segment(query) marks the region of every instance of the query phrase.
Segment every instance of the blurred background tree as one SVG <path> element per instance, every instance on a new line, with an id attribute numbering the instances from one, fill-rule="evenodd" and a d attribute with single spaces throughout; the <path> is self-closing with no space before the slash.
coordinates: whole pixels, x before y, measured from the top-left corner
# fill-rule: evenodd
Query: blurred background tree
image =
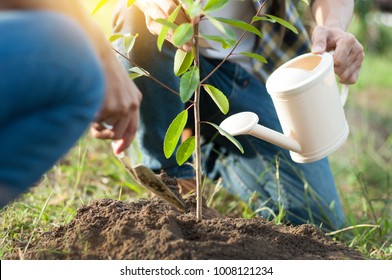
<path id="1" fill-rule="evenodd" d="M 391 33 L 392 25 L 392 0 L 356 0 L 355 11 L 357 18 L 358 24 L 356 27 L 355 33 L 364 46 L 366 51 L 366 52 L 384 54 L 390 50 L 390 46 L 392 43 L 392 31 Z"/>

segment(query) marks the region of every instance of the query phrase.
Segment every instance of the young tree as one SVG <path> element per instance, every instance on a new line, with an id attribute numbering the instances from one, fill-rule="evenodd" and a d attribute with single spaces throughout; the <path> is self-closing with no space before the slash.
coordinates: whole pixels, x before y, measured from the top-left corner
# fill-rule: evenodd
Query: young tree
<path id="1" fill-rule="evenodd" d="M 212 85 L 206 83 L 209 77 L 233 54 L 247 56 L 265 63 L 268 61 L 260 54 L 246 52 L 234 53 L 247 31 L 261 38 L 263 34 L 253 24 L 259 21 L 267 21 L 280 24 L 297 33 L 296 28 L 286 21 L 273 15 L 260 13 L 267 1 L 257 1 L 260 7 L 250 23 L 235 19 L 211 16 L 211 13 L 223 8 L 230 0 L 183 0 L 168 18 L 155 20 L 163 26 L 157 40 L 157 46 L 160 51 L 170 29 L 173 34 L 173 44 L 178 47 L 174 60 L 174 74 L 180 77 L 180 92 L 169 88 L 163 83 L 157 80 L 144 69 L 135 64 L 130 58 L 126 57 L 135 67 L 131 68 L 130 78 L 134 79 L 141 76 L 147 76 L 178 95 L 182 102 L 192 104 L 178 114 L 167 130 L 163 147 L 165 156 L 170 159 L 175 153 L 177 164 L 182 165 L 194 154 L 194 165 L 196 176 L 196 182 L 197 210 L 196 215 L 198 220 L 202 220 L 202 194 L 203 174 L 201 166 L 200 124 L 210 125 L 217 129 L 219 133 L 226 137 L 243 153 L 243 148 L 239 142 L 216 124 L 200 120 L 200 94 L 202 88 L 208 94 L 222 113 L 226 115 L 229 111 L 229 103 L 224 93 Z M 222 61 L 208 76 L 201 79 L 200 74 L 199 55 L 200 39 L 217 42 L 225 49 L 230 49 L 229 53 Z M 191 108 L 193 109 L 194 119 L 194 135 L 182 142 L 176 151 L 179 142 L 186 125 Z M 221 32 L 221 36 L 213 36 L 199 33 L 199 24 L 200 20 L 207 20 Z M 115 34 L 110 38 L 111 42 L 120 38 L 124 40 L 125 50 L 129 53 L 134 45 L 137 35 L 123 34 Z M 180 10 L 184 11 L 190 21 L 178 25 L 174 23 Z M 189 41 L 193 42 L 191 51 L 186 52 L 180 48 Z M 233 28 L 240 28 L 243 32 L 239 39 L 234 35 Z M 102 7 L 109 0 L 101 0 L 96 7 L 95 11 Z M 128 0 L 128 7 L 134 4 L 135 0 Z"/>

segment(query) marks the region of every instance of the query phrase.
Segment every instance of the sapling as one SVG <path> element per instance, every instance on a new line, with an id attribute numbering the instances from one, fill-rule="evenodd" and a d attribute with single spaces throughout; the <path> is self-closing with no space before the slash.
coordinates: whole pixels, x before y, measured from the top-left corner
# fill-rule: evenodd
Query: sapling
<path id="1" fill-rule="evenodd" d="M 197 220 L 202 220 L 202 184 L 203 174 L 201 164 L 201 144 L 200 125 L 205 124 L 213 126 L 222 135 L 228 139 L 243 153 L 243 148 L 239 142 L 216 124 L 200 120 L 200 96 L 202 89 L 208 94 L 222 113 L 226 115 L 229 111 L 229 103 L 224 93 L 212 85 L 206 83 L 208 78 L 232 55 L 243 55 L 267 64 L 266 58 L 259 54 L 246 52 L 234 53 L 237 47 L 243 38 L 246 32 L 251 32 L 262 39 L 262 33 L 253 24 L 258 21 L 267 21 L 280 24 L 297 33 L 296 28 L 286 21 L 273 15 L 261 14 L 262 9 L 266 5 L 266 1 L 256 1 L 259 5 L 257 12 L 250 23 L 235 19 L 211 16 L 211 14 L 225 6 L 230 0 L 182 0 L 168 18 L 155 20 L 163 26 L 157 38 L 157 48 L 161 51 L 169 32 L 173 33 L 172 43 L 178 47 L 174 59 L 174 74 L 180 77 L 180 85 L 179 92 L 169 87 L 149 74 L 147 70 L 139 66 L 126 55 L 116 52 L 131 62 L 135 66 L 130 69 L 130 78 L 134 79 L 141 76 L 147 76 L 170 91 L 178 95 L 182 102 L 190 105 L 178 114 L 167 129 L 163 145 L 164 154 L 168 159 L 175 154 L 177 163 L 181 165 L 186 163 L 193 154 L 196 180 L 196 216 Z M 199 56 L 200 40 L 219 42 L 224 49 L 231 49 L 228 54 L 210 74 L 201 79 L 200 74 Z M 110 37 L 111 41 L 123 38 L 125 51 L 130 54 L 138 34 L 116 34 Z M 199 24 L 200 20 L 207 20 L 221 32 L 221 36 L 215 36 L 199 33 Z M 182 142 L 180 140 L 188 120 L 189 112 L 193 108 L 194 117 L 194 135 Z M 185 13 L 190 21 L 179 24 L 174 23 L 180 10 Z M 192 50 L 188 52 L 183 51 L 180 47 L 190 41 L 192 42 Z M 240 28 L 244 33 L 237 39 L 231 28 Z M 101 0 L 96 7 L 100 7 L 108 1 Z M 135 1 L 130 0 L 126 5 L 131 6 Z"/>

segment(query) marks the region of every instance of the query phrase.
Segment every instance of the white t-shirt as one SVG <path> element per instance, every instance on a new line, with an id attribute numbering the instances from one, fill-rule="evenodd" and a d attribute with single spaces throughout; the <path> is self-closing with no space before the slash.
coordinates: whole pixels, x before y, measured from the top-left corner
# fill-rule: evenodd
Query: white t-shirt
<path id="1" fill-rule="evenodd" d="M 256 12 L 254 4 L 252 0 L 231 0 L 221 9 L 211 14 L 211 16 L 239 19 L 248 23 L 251 21 Z M 230 61 L 241 64 L 246 70 L 251 71 L 250 58 L 237 54 L 241 52 L 251 52 L 255 45 L 256 36 L 254 34 L 247 32 L 241 42 L 235 50 L 233 55 L 229 56 Z M 200 53 L 204 56 L 217 59 L 222 59 L 228 55 L 232 48 L 227 49 L 223 49 L 220 43 L 213 41 L 207 41 L 212 48 L 201 48 Z M 207 19 L 200 21 L 199 30 L 201 34 L 212 35 L 222 35 Z M 232 28 L 238 40 L 244 31 L 237 28 Z"/>

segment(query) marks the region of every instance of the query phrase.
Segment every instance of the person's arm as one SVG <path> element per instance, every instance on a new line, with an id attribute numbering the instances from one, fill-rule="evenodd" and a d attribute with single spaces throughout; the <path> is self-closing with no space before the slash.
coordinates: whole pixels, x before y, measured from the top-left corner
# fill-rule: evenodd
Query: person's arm
<path id="1" fill-rule="evenodd" d="M 313 16 L 316 24 L 312 34 L 312 53 L 322 53 L 326 51 L 334 51 L 333 58 L 334 56 L 335 72 L 339 77 L 341 82 L 347 84 L 352 84 L 357 81 L 364 56 L 363 47 L 355 37 L 350 33 L 346 32 L 352 18 L 354 7 L 354 0 L 314 0 L 311 7 Z"/>
<path id="2" fill-rule="evenodd" d="M 90 17 L 79 0 L 63 0 L 59 1 L 51 0 L 3 0 L 0 4 L 0 9 L 50 10 L 66 14 L 74 18 L 84 30 L 92 43 L 101 62 L 106 78 L 106 87 L 105 100 L 103 106 L 91 128 L 92 135 L 97 138 L 117 140 L 113 148 L 115 153 L 119 153 L 127 148 L 133 140 L 137 128 L 138 122 L 139 108 L 141 100 L 141 93 L 133 82 L 129 80 L 127 73 L 112 51 L 111 45 L 106 39 L 103 33 L 99 27 Z M 109 129 L 102 125 L 102 120 L 111 125 L 114 129 Z"/>
<path id="3" fill-rule="evenodd" d="M 344 30 L 347 30 L 352 18 L 354 9 L 354 0 L 315 0 L 312 4 L 312 8 L 313 14 L 317 24 L 319 25 L 337 28 Z"/>

